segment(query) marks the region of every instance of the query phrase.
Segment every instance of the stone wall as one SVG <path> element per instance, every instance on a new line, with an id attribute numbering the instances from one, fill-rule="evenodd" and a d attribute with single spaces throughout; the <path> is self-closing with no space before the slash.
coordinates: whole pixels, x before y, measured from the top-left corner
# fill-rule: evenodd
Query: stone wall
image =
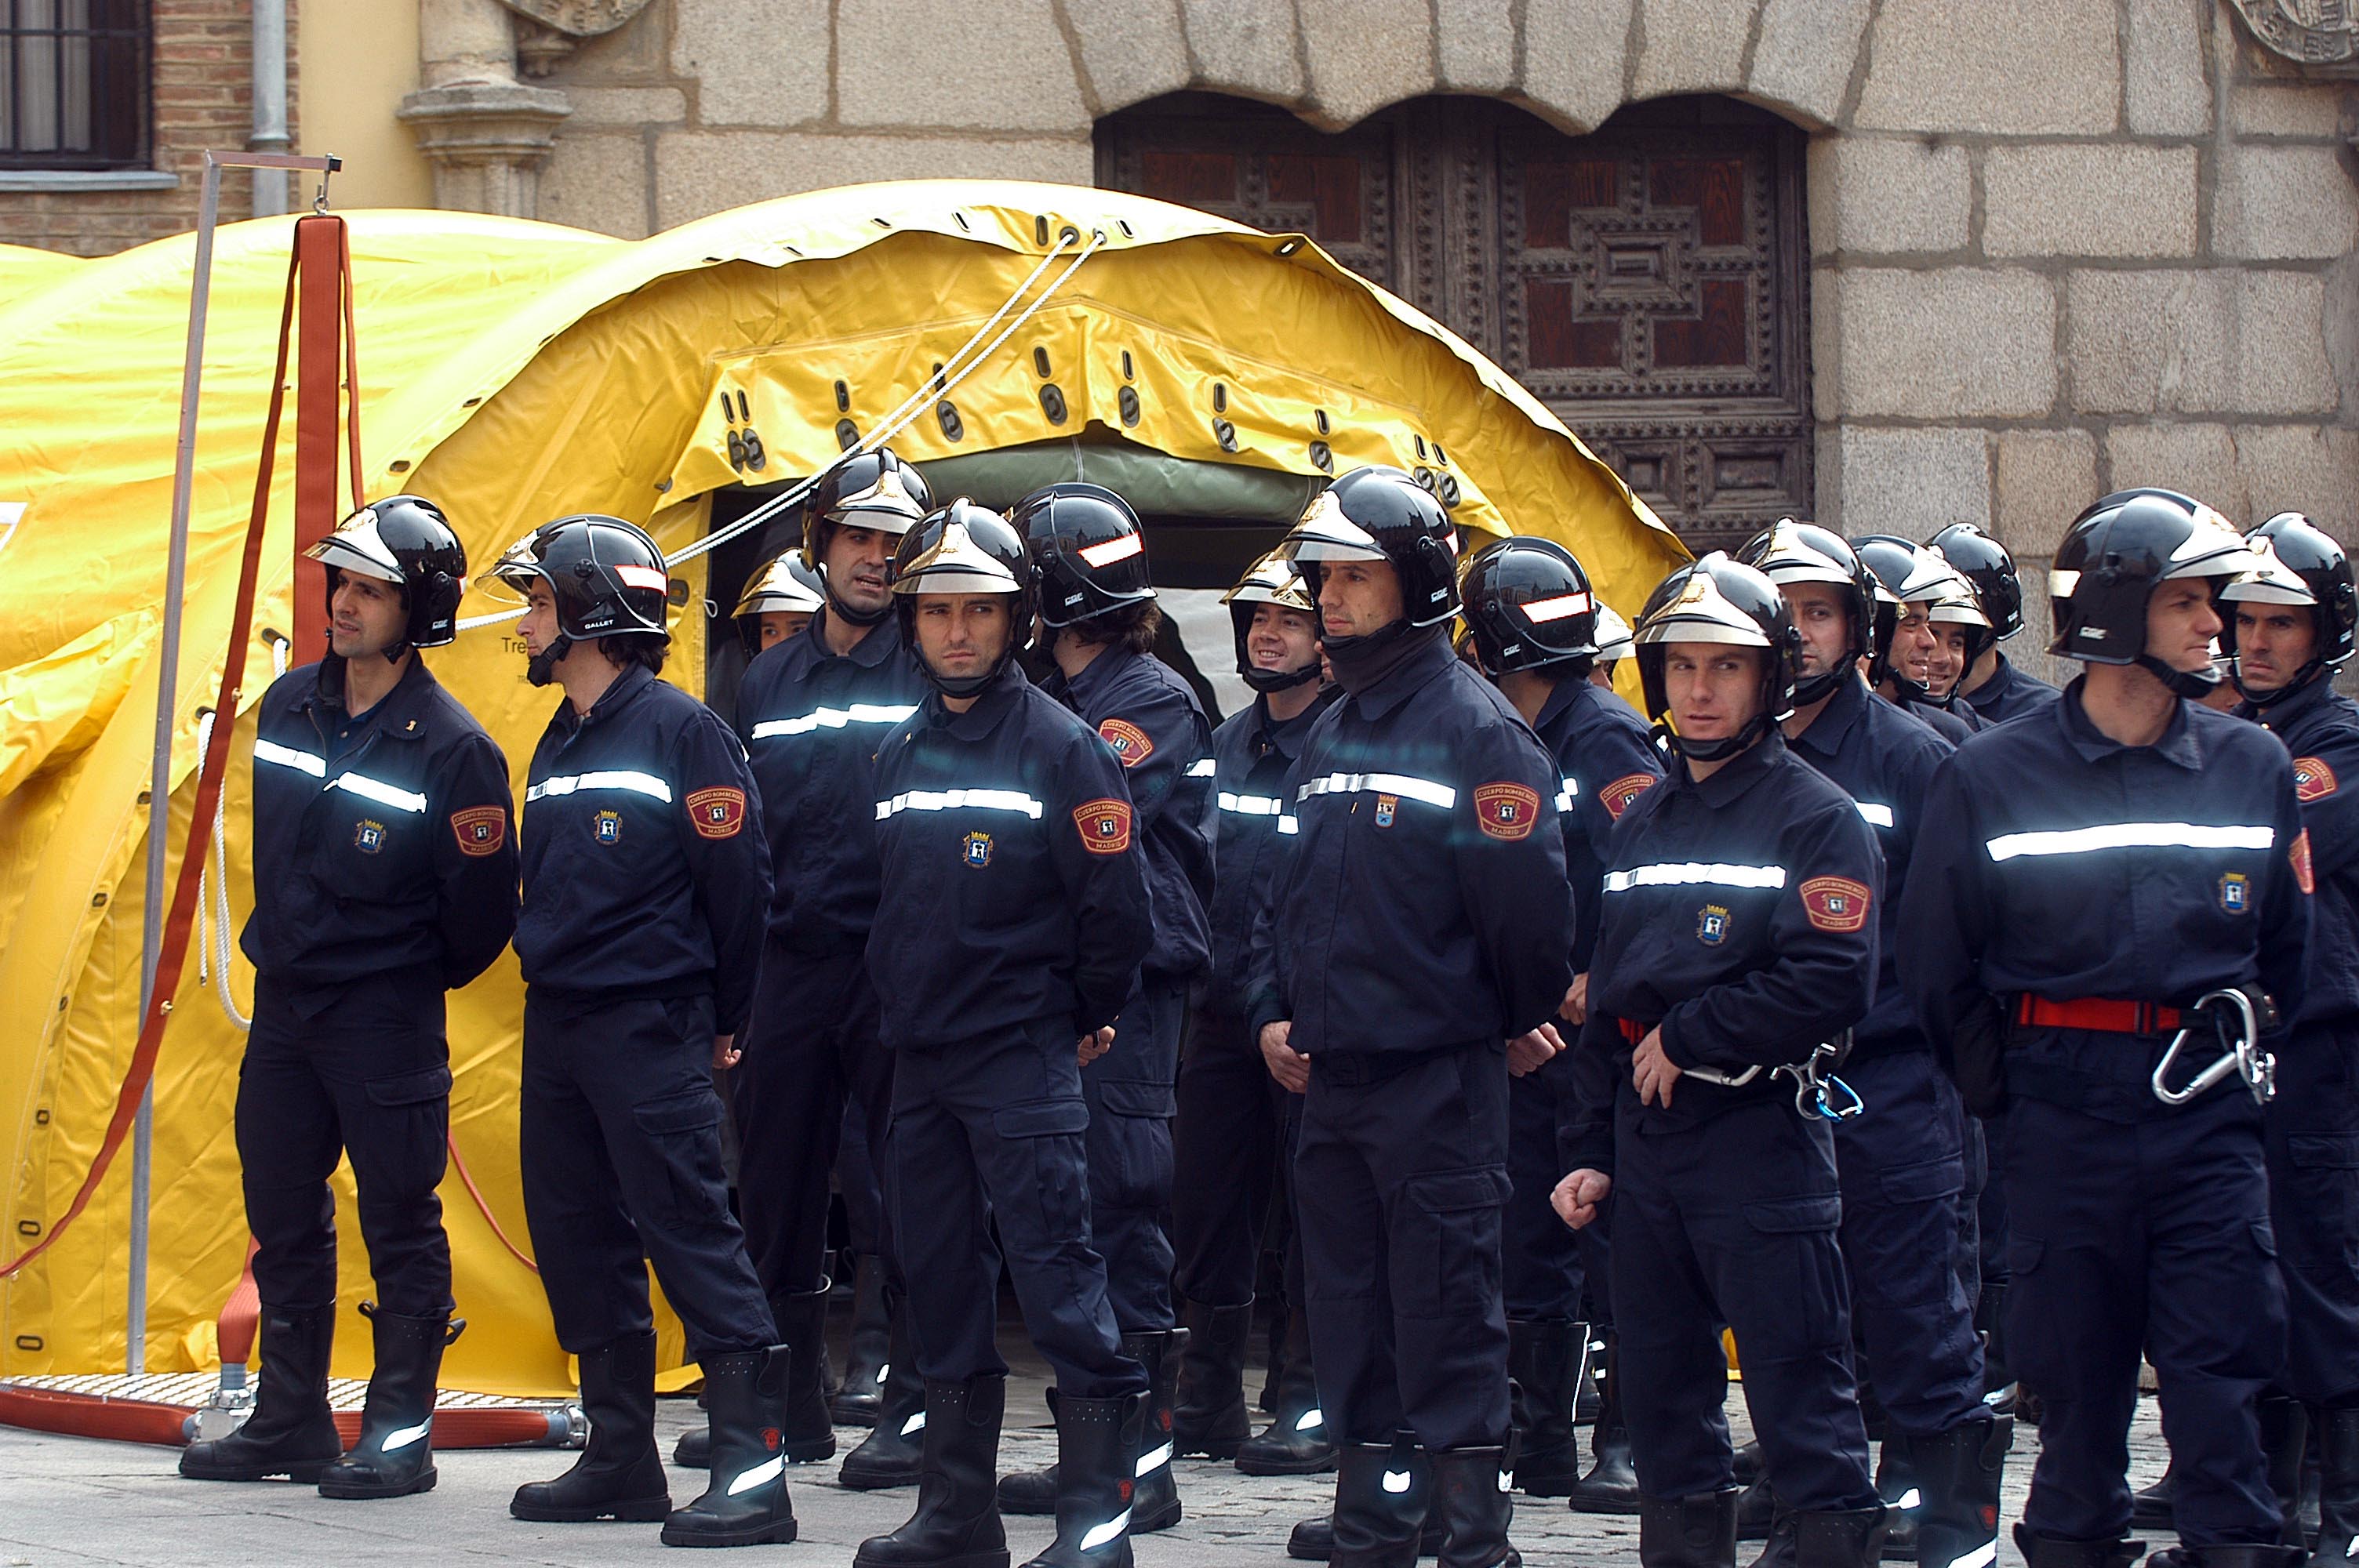
<path id="1" fill-rule="evenodd" d="M 196 227 L 204 149 L 246 149 L 252 133 L 252 19 L 250 0 L 154 0 L 152 170 L 115 176 L 0 170 L 0 241 L 90 255 L 105 254 Z M 220 217 L 225 222 L 251 214 L 251 177 L 234 171 L 223 176 Z M 289 121 L 294 117 L 297 73 L 289 59 Z M 288 0 L 290 37 L 296 23 L 297 0 Z"/>

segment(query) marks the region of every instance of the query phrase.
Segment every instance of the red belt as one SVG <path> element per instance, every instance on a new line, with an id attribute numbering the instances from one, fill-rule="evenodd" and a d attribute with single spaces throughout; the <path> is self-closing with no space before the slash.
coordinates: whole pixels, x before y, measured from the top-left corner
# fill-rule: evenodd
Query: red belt
<path id="1" fill-rule="evenodd" d="M 2074 1029 L 2146 1035 L 2162 1034 L 2181 1027 L 2181 1010 L 2151 1002 L 2091 998 L 2058 1001 L 2026 994 L 2018 998 L 2015 1017 L 2017 1025 Z"/>
<path id="2" fill-rule="evenodd" d="M 1641 1044 L 1650 1030 L 1650 1026 L 1627 1019 L 1618 1019 L 1617 1022 L 1620 1032 L 1627 1043 L 1635 1046 Z"/>

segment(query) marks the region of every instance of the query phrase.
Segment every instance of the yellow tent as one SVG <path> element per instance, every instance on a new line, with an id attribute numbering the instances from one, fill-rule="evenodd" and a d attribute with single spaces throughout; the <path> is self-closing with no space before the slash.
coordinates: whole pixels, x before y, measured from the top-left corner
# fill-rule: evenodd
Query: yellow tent
<path id="1" fill-rule="evenodd" d="M 579 510 L 642 521 L 672 551 L 745 508 L 744 491 L 814 472 L 917 390 L 1060 247 L 1035 294 L 1085 244 L 1094 251 L 1028 322 L 893 442 L 920 465 L 1062 443 L 1171 474 L 1308 485 L 1370 461 L 1426 469 L 1470 529 L 1552 534 L 1575 546 L 1609 600 L 1632 606 L 1684 552 L 1639 502 L 1541 406 L 1446 330 L 1345 271 L 1300 237 L 1269 236 L 1182 209 L 1101 190 L 1006 183 L 926 182 L 833 190 L 746 207 L 636 243 L 538 224 L 442 212 L 364 211 L 351 216 L 368 494 L 414 489 L 447 508 L 478 568 L 538 522 Z M 193 242 L 187 235 L 94 262 L 63 263 L 0 248 L 0 1146 L 9 1152 L 0 1244 L 10 1254 L 41 1238 L 89 1167 L 136 1033 L 145 821 L 177 411 Z M 289 628 L 291 464 L 284 456 L 225 806 L 226 923 L 209 917 L 180 987 L 158 1077 L 147 1367 L 169 1373 L 213 1364 L 212 1319 L 239 1275 L 245 1238 L 229 1118 L 242 1040 L 214 993 L 251 894 L 245 856 L 251 707 L 267 683 L 269 634 Z M 495 1393 L 570 1388 L 537 1281 L 494 1230 L 527 1250 L 514 1146 L 520 985 L 511 957 L 452 1000 L 453 1137 L 484 1197 L 445 1182 L 461 1312 L 474 1326 L 451 1353 L 448 1382 Z M 177 709 L 175 853 L 192 806 L 200 710 L 214 699 L 266 402 L 290 220 L 225 228 L 215 249 Z M 0 1376 L 119 1369 L 125 1357 L 127 1159 L 55 1249 L 0 1287 Z M 515 643 L 494 625 L 429 655 L 436 673 L 493 730 L 520 774 L 554 699 L 526 683 Z M 706 616 L 680 618 L 668 676 L 701 687 Z M 346 1173 L 339 1177 L 345 1304 L 367 1292 Z M 759 433 L 763 468 L 732 466 L 732 431 Z M 366 1336 L 343 1334 L 337 1372 L 365 1373 Z M 705 599 L 708 557 L 681 566 L 690 606 Z M 230 958 L 227 992 L 250 1006 L 252 971 Z"/>

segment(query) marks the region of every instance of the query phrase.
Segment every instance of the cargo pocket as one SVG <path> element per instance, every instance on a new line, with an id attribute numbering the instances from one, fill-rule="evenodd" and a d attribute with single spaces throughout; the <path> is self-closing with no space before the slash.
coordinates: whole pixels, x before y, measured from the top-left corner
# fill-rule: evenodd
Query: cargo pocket
<path id="1" fill-rule="evenodd" d="M 1511 1187 L 1504 1169 L 1491 1167 L 1413 1176 L 1405 1184 L 1405 1200 L 1396 1217 L 1397 1254 L 1390 1268 L 1393 1291 L 1409 1316 L 1440 1319 L 1483 1314 L 1502 1290 L 1502 1211 Z"/>
<path id="2" fill-rule="evenodd" d="M 1097 1085 L 1097 1106 L 1104 1119 L 1091 1129 L 1093 1159 L 1091 1170 L 1091 1200 L 1101 1210 L 1160 1212 L 1169 1204 L 1172 1166 L 1171 1120 L 1176 1113 L 1176 1092 L 1170 1087 L 1148 1081 L 1111 1081 Z"/>
<path id="3" fill-rule="evenodd" d="M 643 1203 L 654 1221 L 668 1227 L 714 1221 L 726 1210 L 726 1194 L 718 1132 L 721 1107 L 717 1095 L 702 1087 L 635 1106 L 634 1122 L 648 1146 L 649 1176 L 644 1192 L 624 1195 L 635 1211 Z"/>
<path id="4" fill-rule="evenodd" d="M 1083 1138 L 1090 1125 L 1089 1107 L 1079 1098 L 1024 1101 L 1000 1108 L 992 1114 L 997 1147 L 981 1153 L 986 1176 L 986 1195 L 1005 1228 L 1027 1222 L 1038 1229 L 1032 1244 L 1049 1247 L 1090 1236 L 1084 1179 L 1086 1154 Z M 1011 1235 L 1011 1246 L 1023 1242 Z"/>
<path id="5" fill-rule="evenodd" d="M 367 1080 L 364 1087 L 370 1112 L 363 1119 L 347 1118 L 343 1139 L 353 1166 L 360 1204 L 371 1216 L 389 1206 L 397 1211 L 432 1194 L 445 1170 L 449 1093 L 453 1080 L 447 1065 Z"/>
<path id="6" fill-rule="evenodd" d="M 2279 1211 L 2302 1215 L 2307 1224 L 2290 1231 L 2286 1240 L 2285 1265 L 2298 1271 L 2343 1277 L 2359 1271 L 2359 1184 L 2351 1174 L 2359 1168 L 2359 1136 L 2338 1133 L 2288 1133 L 2285 1149 L 2290 1172 L 2271 1172 L 2273 1181 L 2288 1177 L 2274 1206 Z"/>
<path id="7" fill-rule="evenodd" d="M 1738 1299 L 1751 1303 L 1750 1311 L 1781 1325 L 1784 1346 L 1773 1355 L 1825 1350 L 1843 1344 L 1848 1294 L 1835 1236 L 1843 1213 L 1840 1196 L 1829 1194 L 1751 1202 L 1742 1211 L 1749 1235 L 1742 1238 L 1744 1256 L 1734 1261 Z M 1745 1325 L 1734 1323 L 1742 1357 Z"/>
<path id="8" fill-rule="evenodd" d="M 1888 1169 L 1879 1173 L 1878 1185 L 1883 1201 L 1893 1206 L 1955 1199 L 1963 1188 L 1963 1163 L 1958 1157 L 1948 1157 Z"/>

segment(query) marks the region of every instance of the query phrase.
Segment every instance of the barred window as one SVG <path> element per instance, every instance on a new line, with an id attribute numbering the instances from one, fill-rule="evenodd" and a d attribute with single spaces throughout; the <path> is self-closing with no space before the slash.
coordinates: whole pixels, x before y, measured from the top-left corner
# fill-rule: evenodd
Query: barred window
<path id="1" fill-rule="evenodd" d="M 148 0 L 0 0 L 0 168 L 97 169 L 146 166 L 149 155 L 151 20 Z"/>

